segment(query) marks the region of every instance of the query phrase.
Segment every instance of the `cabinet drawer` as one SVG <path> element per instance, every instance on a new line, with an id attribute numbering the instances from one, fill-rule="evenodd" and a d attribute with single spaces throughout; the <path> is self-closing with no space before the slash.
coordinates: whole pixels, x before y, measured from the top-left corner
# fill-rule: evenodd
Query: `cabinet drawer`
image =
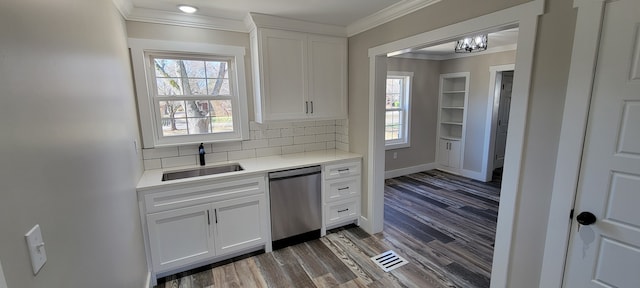
<path id="1" fill-rule="evenodd" d="M 359 175 L 360 175 L 361 167 L 360 160 L 349 162 L 344 163 L 329 165 L 324 166 L 324 177 L 326 180 Z"/>
<path id="2" fill-rule="evenodd" d="M 265 181 L 264 177 L 251 178 L 239 180 L 214 182 L 200 186 L 179 189 L 148 194 L 144 196 L 145 202 L 146 213 L 150 213 L 185 207 L 217 201 L 265 193 L 266 189 Z"/>
<path id="3" fill-rule="evenodd" d="M 333 202 L 338 200 L 355 196 L 359 195 L 361 190 L 360 184 L 361 182 L 359 176 L 352 176 L 354 177 L 341 178 L 329 180 L 325 181 L 325 202 Z"/>
<path id="4" fill-rule="evenodd" d="M 349 220 L 357 219 L 359 216 L 359 197 L 355 197 L 334 203 L 330 203 L 325 206 L 325 218 L 326 226 L 330 226 L 334 224 Z"/>

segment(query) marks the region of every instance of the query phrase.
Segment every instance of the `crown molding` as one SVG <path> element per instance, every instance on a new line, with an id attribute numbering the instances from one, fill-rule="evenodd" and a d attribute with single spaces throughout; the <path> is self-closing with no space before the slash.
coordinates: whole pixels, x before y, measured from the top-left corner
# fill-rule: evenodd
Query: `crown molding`
<path id="1" fill-rule="evenodd" d="M 350 37 L 439 2 L 443 0 L 404 0 L 354 22 L 346 27 L 334 25 L 321 24 L 257 13 L 249 13 L 244 20 L 237 20 L 218 17 L 198 15 L 187 15 L 181 13 L 134 7 L 131 0 L 111 0 L 125 20 L 201 28 L 222 30 L 247 33 L 256 27 L 290 30 L 346 37 Z"/>
<path id="2" fill-rule="evenodd" d="M 347 37 L 345 27 L 341 26 L 309 22 L 293 19 L 258 13 L 250 12 L 244 20 L 247 29 L 252 30 L 257 27 L 262 28 L 268 28 L 303 32 L 328 35 L 334 36 Z"/>
<path id="3" fill-rule="evenodd" d="M 346 27 L 347 36 L 350 37 L 376 27 L 401 17 L 426 7 L 440 2 L 442 0 L 402 0 L 402 1 L 390 6 L 375 13 L 360 19 L 351 24 Z"/>
<path id="4" fill-rule="evenodd" d="M 133 9 L 134 8 L 132 2 L 129 0 L 112 0 L 112 2 L 117 9 L 123 17 L 124 18 L 126 19 Z"/>
<path id="5" fill-rule="evenodd" d="M 506 45 L 490 48 L 484 51 L 471 53 L 461 53 L 445 55 L 431 55 L 424 53 L 418 53 L 412 52 L 391 56 L 391 57 L 412 59 L 429 60 L 435 60 L 439 61 L 446 60 L 462 58 L 477 56 L 502 52 L 517 50 L 517 44 L 509 44 L 511 45 Z"/>
<path id="6" fill-rule="evenodd" d="M 199 28 L 213 29 L 237 32 L 249 33 L 243 21 L 239 20 L 229 19 L 224 18 L 199 15 L 188 14 L 158 10 L 138 8 L 133 8 L 129 14 L 124 18 L 129 21 L 134 21 L 183 26 Z"/>

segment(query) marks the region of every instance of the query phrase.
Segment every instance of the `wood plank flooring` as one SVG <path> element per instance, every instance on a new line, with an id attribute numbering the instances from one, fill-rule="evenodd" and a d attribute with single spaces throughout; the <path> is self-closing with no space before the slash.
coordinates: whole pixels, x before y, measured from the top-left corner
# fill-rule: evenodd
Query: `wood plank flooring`
<path id="1" fill-rule="evenodd" d="M 496 186 L 434 170 L 386 180 L 385 189 L 385 216 L 384 231 L 374 235 L 369 235 L 357 226 L 333 229 L 326 237 L 267 253 L 229 261 L 197 273 L 183 273 L 165 278 L 157 287 L 163 288 L 230 287 L 472 287 L 489 287 L 499 196 L 499 190 Z M 391 249 L 410 262 L 406 265 L 386 273 L 372 262 L 370 257 Z"/>

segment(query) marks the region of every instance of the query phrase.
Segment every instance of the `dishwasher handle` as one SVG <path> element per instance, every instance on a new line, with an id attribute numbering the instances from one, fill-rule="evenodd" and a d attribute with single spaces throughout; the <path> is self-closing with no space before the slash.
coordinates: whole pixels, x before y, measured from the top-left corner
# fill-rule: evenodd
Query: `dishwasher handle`
<path id="1" fill-rule="evenodd" d="M 311 167 L 310 167 L 295 169 L 281 171 L 275 172 L 271 172 L 268 176 L 270 180 L 274 180 L 294 177 L 303 176 L 321 173 L 321 166 L 313 166 Z"/>

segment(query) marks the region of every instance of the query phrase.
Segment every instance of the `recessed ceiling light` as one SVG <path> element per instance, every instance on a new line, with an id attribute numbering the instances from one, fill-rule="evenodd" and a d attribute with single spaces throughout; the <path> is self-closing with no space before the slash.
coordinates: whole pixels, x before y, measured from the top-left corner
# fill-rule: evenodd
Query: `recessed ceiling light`
<path id="1" fill-rule="evenodd" d="M 182 4 L 177 6 L 179 10 L 183 11 L 182 12 L 191 14 L 196 12 L 198 9 L 197 7 L 189 5 Z"/>

